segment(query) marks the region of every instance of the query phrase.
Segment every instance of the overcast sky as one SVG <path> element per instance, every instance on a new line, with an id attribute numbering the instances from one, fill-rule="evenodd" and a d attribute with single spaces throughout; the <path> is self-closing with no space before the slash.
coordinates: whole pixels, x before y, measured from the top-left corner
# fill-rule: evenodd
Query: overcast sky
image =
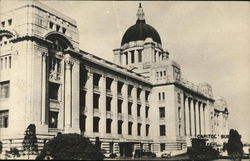
<path id="1" fill-rule="evenodd" d="M 204 1 L 194 2 L 160 1 L 156 2 L 148 1 L 142 1 L 142 6 L 144 10 L 146 22 L 155 28 L 161 36 L 162 46 L 170 52 L 170 58 L 178 62 L 181 66 L 182 73 L 183 77 L 196 83 L 207 82 L 212 85 L 215 97 L 219 96 L 223 96 L 227 99 L 230 119 L 230 128 L 236 128 L 243 136 L 243 140 L 250 142 L 250 69 L 249 65 L 250 57 L 250 6 L 249 2 L 210 2 Z M 105 2 L 63 1 L 41 1 L 45 4 L 59 11 L 76 20 L 78 25 L 80 46 L 81 49 L 111 61 L 113 56 L 112 49 L 120 47 L 121 39 L 126 29 L 136 23 L 136 14 L 138 7 L 139 1 L 129 2 L 130 1 L 116 2 L 107 1 Z M 12 2 L 2 1 L 0 7 L 9 6 Z"/>

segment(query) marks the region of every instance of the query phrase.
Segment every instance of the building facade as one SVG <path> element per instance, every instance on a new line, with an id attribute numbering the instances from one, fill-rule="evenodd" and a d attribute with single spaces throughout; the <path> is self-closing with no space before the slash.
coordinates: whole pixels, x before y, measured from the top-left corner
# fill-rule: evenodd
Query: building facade
<path id="1" fill-rule="evenodd" d="M 0 139 L 5 144 L 4 149 L 14 146 L 21 148 L 17 140 L 13 146 L 12 140 L 23 138 L 25 130 L 29 124 L 36 124 L 37 134 L 40 139 L 51 138 L 59 132 L 66 133 L 78 133 L 89 138 L 94 141 L 96 137 L 99 137 L 106 152 L 113 152 L 123 156 L 132 156 L 133 150 L 141 148 L 155 152 L 165 150 L 185 150 L 190 143 L 190 139 L 199 135 L 227 133 L 227 124 L 228 110 L 220 109 L 226 107 L 223 103 L 215 101 L 213 97 L 212 87 L 207 83 L 195 84 L 183 78 L 181 74 L 181 68 L 178 63 L 170 59 L 168 51 L 163 50 L 160 36 L 154 28 L 146 23 L 143 10 L 140 4 L 138 11 L 136 23 L 125 32 L 120 47 L 113 50 L 115 62 L 111 62 L 79 49 L 79 36 L 76 21 L 38 2 L 31 1 L 16 9 L 1 14 L 0 44 Z M 220 131 L 221 127 L 215 122 L 220 122 L 219 119 L 223 119 L 223 125 L 224 131 Z"/>

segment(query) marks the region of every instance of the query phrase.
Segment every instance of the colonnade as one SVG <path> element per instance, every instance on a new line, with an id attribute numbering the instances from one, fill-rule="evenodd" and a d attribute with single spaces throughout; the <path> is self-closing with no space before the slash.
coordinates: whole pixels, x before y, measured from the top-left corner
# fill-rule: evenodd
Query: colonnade
<path id="1" fill-rule="evenodd" d="M 184 106 L 185 112 L 184 110 L 185 118 L 185 135 L 187 136 L 191 136 L 204 135 L 209 133 L 209 127 L 208 129 L 209 121 L 209 112 L 207 104 L 202 101 L 200 101 L 191 97 L 184 96 L 184 102 L 185 102 Z"/>
<path id="2" fill-rule="evenodd" d="M 86 124 L 85 134 L 90 136 L 94 134 L 93 128 L 94 124 L 93 117 L 100 117 L 99 124 L 99 129 L 98 133 L 101 135 L 107 135 L 106 128 L 107 127 L 106 123 L 106 119 L 111 119 L 111 136 L 119 135 L 118 132 L 119 121 L 122 121 L 122 135 L 127 137 L 128 133 L 128 126 L 129 122 L 133 122 L 132 129 L 132 135 L 133 137 L 137 136 L 138 124 L 139 122 L 141 125 L 141 136 L 146 136 L 146 115 L 145 117 L 146 109 L 146 103 L 147 105 L 145 90 L 141 91 L 139 98 L 137 96 L 137 92 L 138 88 L 134 84 L 130 96 L 128 93 L 128 89 L 130 85 L 126 82 L 121 82 L 116 78 L 112 78 L 110 93 L 108 97 L 112 97 L 111 104 L 111 110 L 109 111 L 106 110 L 106 102 L 107 92 L 106 85 L 107 76 L 100 74 L 100 79 L 98 83 L 98 87 L 96 91 L 94 84 L 93 86 L 95 72 L 91 70 L 87 71 L 88 79 L 85 86 L 86 92 L 86 102 L 85 109 L 86 120 L 85 124 Z M 93 105 L 93 101 L 94 97 L 93 96 L 96 92 L 100 95 L 99 100 L 99 105 L 98 109 L 94 109 Z M 128 115 L 128 102 L 132 102 L 132 115 Z M 121 109 L 122 107 L 121 113 L 118 112 L 118 100 L 122 100 Z M 141 116 L 137 116 L 137 106 L 139 105 L 141 106 L 140 111 Z M 118 92 L 118 82 L 122 84 L 122 90 Z"/>
<path id="3" fill-rule="evenodd" d="M 167 56 L 166 54 L 161 51 L 154 50 L 156 51 L 151 50 L 147 51 L 148 50 L 137 49 L 132 49 L 134 50 L 129 50 L 125 52 L 121 53 L 120 57 L 120 61 L 122 65 L 129 65 L 135 63 L 140 63 L 145 61 L 154 62 L 160 62 L 165 60 Z M 151 61 L 150 59 L 151 57 Z"/>

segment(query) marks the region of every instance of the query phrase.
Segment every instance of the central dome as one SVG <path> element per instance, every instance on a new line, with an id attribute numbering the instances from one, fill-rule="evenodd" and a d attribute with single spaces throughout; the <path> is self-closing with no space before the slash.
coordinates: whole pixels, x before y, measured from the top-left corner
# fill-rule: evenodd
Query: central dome
<path id="1" fill-rule="evenodd" d="M 138 19 L 137 20 L 136 24 L 128 28 L 124 35 L 122 39 L 121 46 L 132 41 L 144 40 L 147 38 L 152 38 L 153 40 L 154 41 L 160 44 L 161 44 L 161 39 L 157 31 L 151 26 L 147 24 L 146 23 L 144 17 L 144 13 L 142 9 L 141 4 L 140 5 L 137 14 Z"/>

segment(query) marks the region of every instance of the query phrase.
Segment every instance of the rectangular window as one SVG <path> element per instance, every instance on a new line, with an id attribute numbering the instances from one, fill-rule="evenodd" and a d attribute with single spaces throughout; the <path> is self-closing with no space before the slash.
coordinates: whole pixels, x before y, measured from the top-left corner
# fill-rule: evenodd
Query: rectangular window
<path id="1" fill-rule="evenodd" d="M 131 51 L 131 63 L 134 63 L 135 62 L 135 58 L 134 51 Z"/>
<path id="2" fill-rule="evenodd" d="M 11 55 L 9 58 L 9 68 L 11 68 Z"/>
<path id="3" fill-rule="evenodd" d="M 66 28 L 63 27 L 62 30 L 63 34 L 67 33 L 66 32 Z"/>
<path id="4" fill-rule="evenodd" d="M 128 135 L 132 135 L 132 127 L 133 123 L 132 122 L 128 122 Z"/>
<path id="5" fill-rule="evenodd" d="M 99 132 L 99 122 L 100 118 L 98 117 L 94 117 L 93 120 L 93 132 Z"/>
<path id="6" fill-rule="evenodd" d="M 156 72 L 156 77 L 159 77 L 159 72 Z"/>
<path id="7" fill-rule="evenodd" d="M 106 133 L 111 133 L 111 127 L 112 119 L 106 119 Z"/>
<path id="8" fill-rule="evenodd" d="M 160 125 L 160 136 L 165 136 L 166 134 L 166 132 L 165 125 Z"/>
<path id="9" fill-rule="evenodd" d="M 162 99 L 165 100 L 165 92 L 162 92 Z"/>
<path id="10" fill-rule="evenodd" d="M 6 82 L 0 82 L 0 99 L 5 98 L 9 98 L 9 95 L 10 85 L 9 81 L 4 81 Z"/>
<path id="11" fill-rule="evenodd" d="M 58 112 L 53 111 L 49 111 L 49 128 L 57 128 L 58 126 Z"/>
<path id="12" fill-rule="evenodd" d="M 51 22 L 49 22 L 49 28 L 52 29 L 53 29 L 53 25 L 55 25 Z"/>
<path id="13" fill-rule="evenodd" d="M 162 71 L 160 71 L 160 77 L 162 77 Z"/>
<path id="14" fill-rule="evenodd" d="M 166 76 L 166 71 L 164 71 L 164 76 Z"/>
<path id="15" fill-rule="evenodd" d="M 149 136 L 149 131 L 150 125 L 148 124 L 146 124 L 146 136 Z"/>
<path id="16" fill-rule="evenodd" d="M 56 31 L 58 31 L 59 33 L 60 27 L 59 25 L 58 25 L 56 25 Z"/>
<path id="17" fill-rule="evenodd" d="M 12 19 L 9 19 L 8 21 L 8 25 L 11 26 L 12 24 Z"/>
<path id="18" fill-rule="evenodd" d="M 122 134 L 122 127 L 123 121 L 122 120 L 118 120 L 118 134 Z"/>
<path id="19" fill-rule="evenodd" d="M 122 105 L 123 101 L 119 99 L 118 100 L 118 113 L 122 113 Z"/>
<path id="20" fill-rule="evenodd" d="M 118 93 L 122 93 L 123 82 L 118 81 Z"/>
<path id="21" fill-rule="evenodd" d="M 111 105 L 112 97 L 106 97 L 106 111 L 111 111 Z"/>
<path id="22" fill-rule="evenodd" d="M 145 113 L 145 118 L 148 118 L 149 110 L 149 106 L 146 106 Z"/>
<path id="23" fill-rule="evenodd" d="M 125 53 L 126 59 L 126 65 L 128 65 L 128 53 Z"/>
<path id="24" fill-rule="evenodd" d="M 137 126 L 137 135 L 140 136 L 141 134 L 141 123 L 138 123 Z"/>
<path id="25" fill-rule="evenodd" d="M 132 113 L 132 102 L 128 102 L 128 115 L 131 115 Z"/>
<path id="26" fill-rule="evenodd" d="M 8 123 L 9 111 L 7 110 L 5 111 L 0 111 L 0 128 L 8 128 Z"/>
<path id="27" fill-rule="evenodd" d="M 165 143 L 161 143 L 160 146 L 160 151 L 164 151 L 165 149 Z"/>
<path id="28" fill-rule="evenodd" d="M 161 93 L 159 91 L 158 96 L 158 100 L 161 100 Z"/>
<path id="29" fill-rule="evenodd" d="M 133 86 L 129 85 L 128 86 L 128 96 L 131 96 L 132 92 Z"/>
<path id="30" fill-rule="evenodd" d="M 111 85 L 113 80 L 112 79 L 107 77 L 106 80 L 106 88 L 107 90 L 111 90 Z"/>
<path id="31" fill-rule="evenodd" d="M 148 91 L 146 91 L 145 94 L 145 100 L 148 101 L 149 100 L 149 96 L 150 92 Z"/>
<path id="32" fill-rule="evenodd" d="M 2 22 L 1 23 L 2 27 L 5 27 L 5 21 L 4 21 Z"/>
<path id="33" fill-rule="evenodd" d="M 100 95 L 95 93 L 93 95 L 93 108 L 94 108 L 98 109 L 99 107 L 99 101 Z"/>
<path id="34" fill-rule="evenodd" d="M 137 116 L 140 117 L 140 113 L 141 105 L 138 104 L 137 107 Z"/>
<path id="35" fill-rule="evenodd" d="M 7 69 L 7 57 L 5 57 L 5 69 Z"/>
<path id="36" fill-rule="evenodd" d="M 137 91 L 137 99 L 140 99 L 140 96 L 142 89 L 138 88 Z"/>
<path id="37" fill-rule="evenodd" d="M 165 107 L 161 107 L 160 106 L 159 111 L 160 118 L 165 118 Z"/>
<path id="38" fill-rule="evenodd" d="M 49 82 L 49 99 L 51 99 L 58 100 L 58 96 L 59 90 L 60 85 L 56 83 Z"/>

